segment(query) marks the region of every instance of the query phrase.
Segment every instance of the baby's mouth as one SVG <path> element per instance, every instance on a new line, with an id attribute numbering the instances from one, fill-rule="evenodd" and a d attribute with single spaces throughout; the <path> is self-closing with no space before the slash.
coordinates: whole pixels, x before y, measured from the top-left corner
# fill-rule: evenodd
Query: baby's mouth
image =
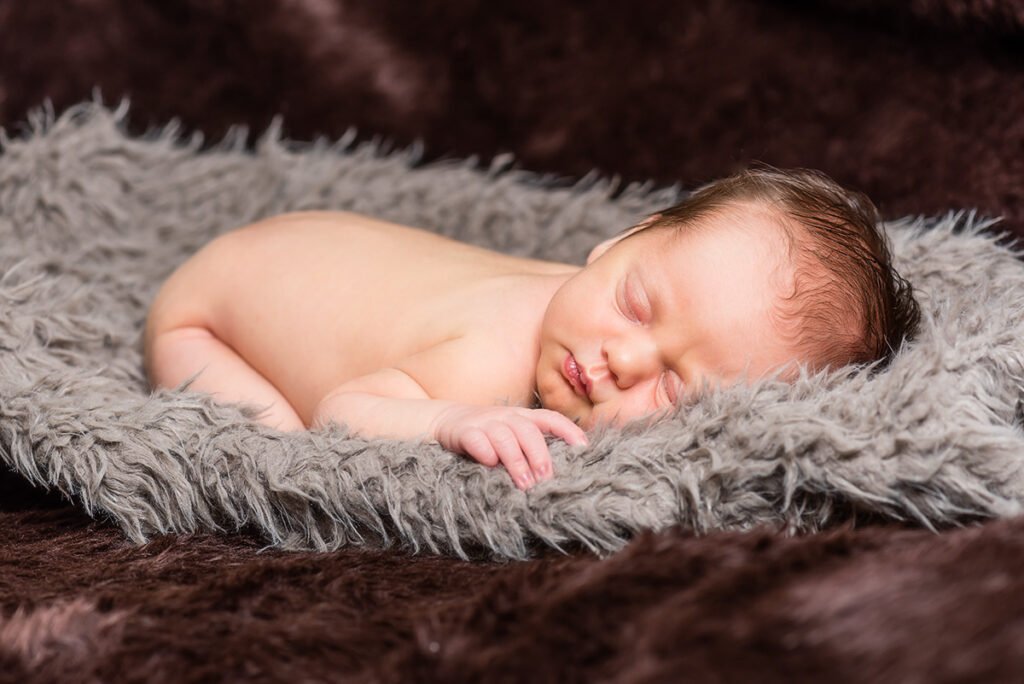
<path id="1" fill-rule="evenodd" d="M 574 356 L 570 352 L 563 363 L 563 373 L 576 393 L 581 396 L 589 399 L 590 389 L 590 385 L 585 373 L 579 366 Z"/>

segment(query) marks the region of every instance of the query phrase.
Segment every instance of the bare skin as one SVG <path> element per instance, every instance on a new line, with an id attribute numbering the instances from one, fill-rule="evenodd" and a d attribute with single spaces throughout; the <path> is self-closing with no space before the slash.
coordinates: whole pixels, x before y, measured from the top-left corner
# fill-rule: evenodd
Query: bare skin
<path id="1" fill-rule="evenodd" d="M 241 402 L 267 407 L 260 421 L 279 430 L 315 429 L 337 421 L 363 436 L 432 440 L 487 465 L 503 464 L 519 487 L 526 488 L 553 475 L 544 433 L 585 445 L 585 428 L 657 414 L 692 396 L 702 382 L 758 376 L 793 358 L 768 318 L 772 302 L 786 284 L 786 270 L 778 258 L 777 226 L 763 211 L 750 207 L 718 219 L 722 225 L 669 244 L 667 233 L 647 231 L 628 240 L 612 239 L 595 248 L 586 267 L 510 256 L 447 239 L 432 233 L 342 212 L 311 212 L 282 215 L 224 234 L 179 267 L 161 288 L 150 310 L 145 333 L 145 367 L 152 387 L 175 387 L 199 372 L 189 389 L 208 392 L 221 402 Z M 565 369 L 570 352 L 584 375 Z M 538 394 L 545 408 L 532 408 Z"/>

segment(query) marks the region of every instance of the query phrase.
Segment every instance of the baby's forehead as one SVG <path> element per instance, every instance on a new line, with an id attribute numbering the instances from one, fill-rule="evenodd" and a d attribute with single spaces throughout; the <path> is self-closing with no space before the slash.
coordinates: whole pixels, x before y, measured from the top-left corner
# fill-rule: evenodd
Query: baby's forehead
<path id="1" fill-rule="evenodd" d="M 779 211 L 766 206 L 751 204 L 742 204 L 726 208 L 686 225 L 668 225 L 658 230 L 658 239 L 650 240 L 645 247 L 648 253 L 671 256 L 680 252 L 713 251 L 722 259 L 727 260 L 730 254 L 742 259 L 752 248 L 764 259 L 769 259 L 778 266 L 793 261 L 794 247 L 793 236 L 795 231 L 790 220 Z"/>
<path id="2" fill-rule="evenodd" d="M 659 239 L 651 240 L 634 261 L 636 270 L 643 274 L 643 281 L 662 293 L 666 312 L 698 313 L 715 322 L 728 319 L 731 326 L 760 331 L 776 328 L 780 310 L 796 290 L 800 264 L 794 258 L 783 229 L 774 218 L 757 211 L 739 211 L 720 221 L 702 226 L 691 232 L 686 229 L 676 236 L 671 230 Z"/>
<path id="3" fill-rule="evenodd" d="M 791 287 L 797 265 L 791 261 L 785 242 L 774 228 L 758 230 L 749 225 L 730 224 L 710 227 L 681 235 L 668 234 L 649 241 L 633 256 L 631 269 L 643 274 L 642 280 L 660 288 L 670 289 L 680 296 L 689 295 L 679 304 L 686 304 L 685 299 L 699 298 L 710 302 L 723 298 L 711 294 L 722 290 L 746 298 L 750 304 L 763 308 L 776 301 L 778 297 Z"/>

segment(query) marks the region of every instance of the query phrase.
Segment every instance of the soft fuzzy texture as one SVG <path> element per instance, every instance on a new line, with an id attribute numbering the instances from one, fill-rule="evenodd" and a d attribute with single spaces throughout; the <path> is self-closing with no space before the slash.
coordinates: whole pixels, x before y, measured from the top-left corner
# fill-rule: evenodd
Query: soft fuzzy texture
<path id="1" fill-rule="evenodd" d="M 244 4 L 220 0 L 67 0 L 59 4 L 0 0 L 0 125 L 19 131 L 28 110 L 50 96 L 61 111 L 99 87 L 107 97 L 132 96 L 131 129 L 138 133 L 175 116 L 216 141 L 229 124 L 245 123 L 258 132 L 279 112 L 289 137 L 340 136 L 350 124 L 360 127 L 357 140 L 384 134 L 404 144 L 422 138 L 427 158 L 512 152 L 524 168 L 579 176 L 597 167 L 627 179 L 683 180 L 688 188 L 754 160 L 820 168 L 878 201 L 886 218 L 974 207 L 1024 237 L 1024 55 L 1017 47 L 1021 0 L 837 0 L 765 3 L 758 0 L 651 0 L 640 3 L 453 0 L 253 0 Z M 91 520 L 52 489 L 48 494 L 0 465 L 0 683 L 261 681 L 404 682 L 418 681 L 601 682 L 1019 682 L 1024 668 L 1024 517 L 940 532 L 871 525 L 792 537 L 760 530 L 695 537 L 681 529 L 643 535 L 607 559 L 585 553 L 500 564 L 351 546 L 333 553 L 261 551 L 264 541 L 245 534 L 168 535 L 135 547 L 114 525 Z"/>
<path id="2" fill-rule="evenodd" d="M 429 445 L 350 438 L 342 429 L 287 435 L 252 424 L 234 408 L 218 406 L 199 393 L 162 391 L 148 397 L 141 362 L 140 336 L 148 302 L 167 273 L 215 234 L 260 217 L 292 209 L 331 208 L 360 211 L 518 254 L 581 262 L 591 244 L 678 197 L 678 191 L 629 188 L 612 200 L 613 184 L 591 178 L 569 189 L 497 165 L 482 171 L 460 162 L 415 168 L 415 155 L 339 144 L 290 149 L 273 129 L 261 138 L 254 154 L 242 153 L 240 135 L 207 154 L 175 143 L 172 128 L 143 140 L 126 137 L 117 125 L 125 113 L 87 104 L 52 122 L 39 115 L 28 139 L 4 139 L 0 170 L 2 265 L 0 444 L 4 461 L 35 483 L 58 487 L 91 511 L 112 518 L 137 542 L 154 532 L 253 528 L 277 546 L 326 550 L 352 544 L 389 544 L 465 556 L 477 552 L 522 559 L 537 542 L 565 550 L 580 544 L 598 553 L 619 549 L 636 531 L 681 525 L 700 531 L 771 524 L 811 531 L 863 510 L 935 527 L 970 518 L 1017 514 L 1024 499 L 1020 402 L 1024 376 L 1024 268 L 1011 251 L 978 231 L 989 222 L 955 213 L 934 222 L 909 220 L 890 226 L 899 268 L 920 290 L 926 318 L 920 338 L 883 373 L 805 377 L 793 385 L 769 383 L 717 393 L 652 428 L 597 434 L 582 452 L 552 444 L 557 477 L 526 494 L 515 489 L 506 474 Z"/>
<path id="3" fill-rule="evenodd" d="M 761 530 L 696 537 L 683 533 L 643 534 L 610 558 L 550 556 L 525 563 L 497 564 L 354 548 L 331 553 L 259 552 L 260 540 L 240 535 L 164 536 L 140 548 L 126 544 L 117 531 L 68 509 L 0 514 L 0 597 L 8 607 L 0 618 L 0 682 L 5 684 L 87 682 L 371 682 L 613 682 L 906 683 L 1019 682 L 1024 666 L 1024 517 L 936 534 L 887 526 L 836 530 L 788 538 Z"/>

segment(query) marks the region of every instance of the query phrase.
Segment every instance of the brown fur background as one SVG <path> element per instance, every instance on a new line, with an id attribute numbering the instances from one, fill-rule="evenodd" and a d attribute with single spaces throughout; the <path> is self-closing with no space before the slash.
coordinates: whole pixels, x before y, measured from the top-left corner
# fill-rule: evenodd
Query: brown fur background
<path id="1" fill-rule="evenodd" d="M 11 125 L 46 96 L 61 108 L 86 98 L 97 85 L 108 99 L 130 94 L 133 121 L 140 129 L 178 116 L 187 127 L 219 136 L 232 124 L 245 123 L 259 131 L 278 113 L 284 114 L 285 134 L 305 140 L 319 133 L 337 138 L 349 125 L 404 145 L 421 137 L 430 157 L 514 152 L 523 167 L 578 177 L 594 169 L 629 179 L 693 185 L 727 173 L 756 158 L 776 165 L 817 167 L 873 196 L 887 218 L 970 206 L 1009 217 L 1012 230 L 1024 233 L 1024 74 L 1021 70 L 1024 5 L 1020 0 L 918 0 L 902 3 L 867 0 L 768 2 L 745 0 L 542 1 L 428 0 L 417 2 L 362 0 L 67 0 L 58 4 L 2 0 L 0 9 L 0 123 Z"/>
<path id="2" fill-rule="evenodd" d="M 139 681 L 166 682 L 252 679 L 263 681 L 618 681 L 797 681 L 872 682 L 1017 681 L 1024 668 L 1024 577 L 1024 521 L 1004 521 L 941 535 L 892 527 L 842 529 L 803 538 L 788 538 L 765 531 L 694 538 L 683 534 L 644 535 L 611 559 L 550 557 L 527 563 L 499 565 L 362 550 L 324 554 L 259 551 L 257 540 L 243 537 L 164 537 L 141 548 L 129 546 L 116 531 L 67 508 L 6 510 L 0 518 L 0 561 L 5 619 L 0 625 L 0 682 Z"/>
<path id="3" fill-rule="evenodd" d="M 1024 237 L 1024 3 L 1010 0 L 763 2 L 732 0 L 618 2 L 427 0 L 421 3 L 313 0 L 69 0 L 61 4 L 0 0 L 0 123 L 14 133 L 27 111 L 49 96 L 58 109 L 82 100 L 97 86 L 108 101 L 129 94 L 137 130 L 175 118 L 215 140 L 233 123 L 261 129 L 279 112 L 289 137 L 338 136 L 350 126 L 404 145 L 421 138 L 428 159 L 513 152 L 523 168 L 576 177 L 595 169 L 629 179 L 695 185 L 759 159 L 776 165 L 817 167 L 873 196 L 887 218 L 968 206 L 1007 216 L 1006 227 Z M 767 530 L 694 538 L 681 533 L 644 536 L 607 561 L 582 555 L 505 565 L 357 550 L 322 555 L 260 552 L 254 537 L 163 537 L 141 548 L 129 546 L 116 530 L 7 475 L 0 479 L 0 680 L 16 682 L 257 680 L 360 681 L 713 681 L 1018 681 L 1024 671 L 1024 521 L 1002 521 L 942 534 L 875 524 L 794 539 Z"/>

